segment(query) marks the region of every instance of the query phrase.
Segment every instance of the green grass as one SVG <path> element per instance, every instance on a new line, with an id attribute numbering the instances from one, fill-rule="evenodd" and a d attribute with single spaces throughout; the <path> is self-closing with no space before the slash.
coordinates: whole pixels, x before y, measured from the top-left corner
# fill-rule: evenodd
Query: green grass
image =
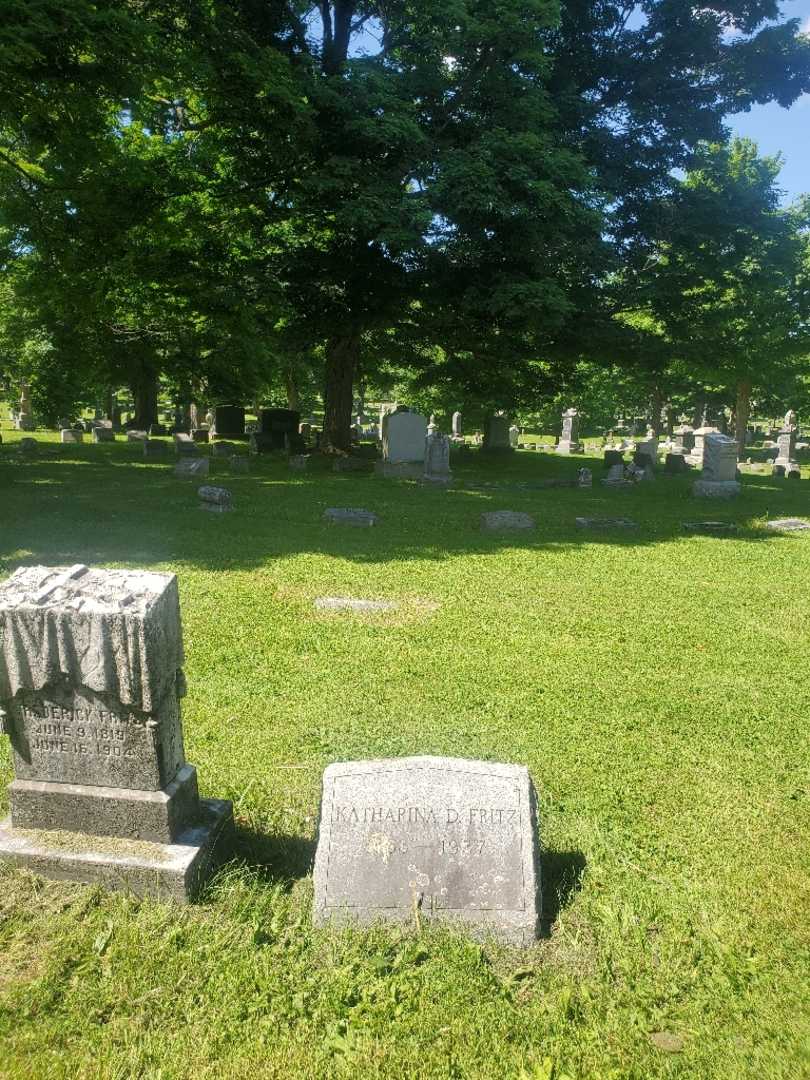
<path id="1" fill-rule="evenodd" d="M 240 831 L 239 858 L 214 881 L 200 903 L 185 910 L 0 870 L 0 1077 L 300 1077 L 761 1078 L 810 1077 L 810 934 L 807 627 L 810 616 L 810 535 L 774 535 L 762 528 L 766 517 L 810 514 L 809 484 L 747 475 L 741 498 L 721 505 L 692 500 L 689 478 L 665 479 L 628 491 L 514 488 L 440 491 L 353 474 L 289 473 L 280 461 L 261 460 L 250 476 L 232 476 L 218 459 L 211 468 L 234 491 L 235 512 L 212 516 L 197 509 L 196 484 L 173 479 L 169 466 L 142 462 L 138 445 L 58 447 L 31 463 L 13 464 L 13 434 L 5 430 L 0 460 L 0 572 L 25 563 L 88 563 L 174 570 L 179 578 L 187 654 L 186 745 L 205 794 L 234 799 Z M 434 930 L 315 931 L 310 926 L 312 860 L 321 771 L 330 760 L 416 754 L 447 754 L 526 763 L 539 791 L 546 938 L 523 952 Z M 582 462 L 529 452 L 489 461 L 473 452 L 454 468 L 459 477 L 515 483 L 573 474 Z M 316 595 L 344 595 L 404 600 L 397 617 L 315 614 Z M 484 509 L 524 509 L 537 517 L 537 532 L 507 538 L 482 535 L 477 518 Z M 362 506 L 381 515 L 379 528 L 355 530 L 321 524 L 326 506 Z M 584 533 L 573 528 L 577 514 L 632 517 L 641 527 L 634 533 Z M 733 537 L 686 536 L 680 522 L 698 518 L 730 519 L 742 527 Z M 0 811 L 11 772 L 6 739 L 0 743 Z"/>

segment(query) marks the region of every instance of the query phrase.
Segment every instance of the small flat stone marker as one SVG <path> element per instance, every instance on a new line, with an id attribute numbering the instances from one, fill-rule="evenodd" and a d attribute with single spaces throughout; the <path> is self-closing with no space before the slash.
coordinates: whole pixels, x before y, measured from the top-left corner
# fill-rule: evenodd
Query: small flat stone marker
<path id="1" fill-rule="evenodd" d="M 395 601 L 357 599 L 345 597 L 317 597 L 314 602 L 315 608 L 319 610 L 363 612 L 375 612 L 396 610 L 398 605 Z"/>
<path id="2" fill-rule="evenodd" d="M 232 510 L 232 494 L 230 490 L 223 487 L 208 485 L 203 485 L 198 490 L 198 495 L 201 501 L 201 508 L 210 512 L 221 513 Z"/>
<path id="3" fill-rule="evenodd" d="M 503 510 L 483 513 L 481 517 L 481 530 L 496 532 L 520 530 L 533 530 L 536 526 L 535 519 L 527 513 Z"/>
<path id="4" fill-rule="evenodd" d="M 384 921 L 407 923 L 422 918 L 455 923 L 478 936 L 492 934 L 511 944 L 528 945 L 537 939 L 540 915 L 540 875 L 535 792 L 527 769 L 523 766 L 439 757 L 412 757 L 375 761 L 360 761 L 332 764 L 325 769 L 314 877 L 315 891 L 314 918 L 315 924 Z"/>
<path id="5" fill-rule="evenodd" d="M 712 533 L 716 534 L 734 532 L 738 531 L 738 526 L 734 523 L 715 521 L 698 521 L 694 522 L 683 522 L 682 526 L 685 531 L 704 533 Z"/>
<path id="6" fill-rule="evenodd" d="M 363 509 L 349 508 L 327 508 L 324 512 L 324 520 L 333 524 L 342 524 L 359 527 L 371 527 L 377 524 L 380 518 L 374 513 Z"/>
<path id="7" fill-rule="evenodd" d="M 630 519 L 620 518 L 609 518 L 575 517 L 576 528 L 593 529 L 633 529 L 638 527 L 638 523 Z"/>
<path id="8" fill-rule="evenodd" d="M 766 527 L 772 530 L 788 532 L 810 530 L 810 523 L 802 519 L 788 518 L 786 519 L 776 519 L 766 522 Z"/>
<path id="9" fill-rule="evenodd" d="M 191 899 L 212 867 L 214 851 L 232 825 L 231 803 L 199 799 L 195 769 L 185 761 L 179 701 L 185 692 L 182 638 L 177 584 L 175 575 L 126 570 L 98 570 L 78 565 L 70 567 L 24 567 L 0 585 L 0 703 L 4 732 L 10 736 L 15 778 L 10 787 L 11 819 L 0 823 L 0 860 L 50 876 L 183 900 Z"/>

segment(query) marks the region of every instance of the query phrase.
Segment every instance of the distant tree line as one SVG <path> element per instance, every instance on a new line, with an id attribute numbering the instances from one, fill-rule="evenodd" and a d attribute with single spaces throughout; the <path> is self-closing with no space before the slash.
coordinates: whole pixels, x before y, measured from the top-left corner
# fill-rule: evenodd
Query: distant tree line
<path id="1" fill-rule="evenodd" d="M 708 395 L 732 405 L 741 430 L 753 399 L 802 397 L 808 357 L 808 203 L 780 208 L 777 161 L 759 158 L 752 143 L 729 141 L 723 118 L 765 101 L 788 106 L 810 88 L 810 39 L 769 0 L 732 0 L 699 7 L 667 0 L 620 4 L 596 0 L 392 0 L 322 0 L 5 0 L 0 48 L 0 370 L 31 383 L 35 408 L 49 417 L 128 386 L 139 426 L 154 420 L 160 381 L 179 402 L 322 398 L 327 442 L 348 449 L 354 395 L 397 386 L 446 408 L 465 403 L 533 412 L 564 395 L 573 403 L 602 385 L 662 407 Z"/>

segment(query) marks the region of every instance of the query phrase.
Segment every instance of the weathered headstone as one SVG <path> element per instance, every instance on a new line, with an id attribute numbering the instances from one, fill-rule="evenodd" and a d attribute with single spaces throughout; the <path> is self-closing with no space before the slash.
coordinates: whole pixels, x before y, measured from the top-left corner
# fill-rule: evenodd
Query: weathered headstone
<path id="1" fill-rule="evenodd" d="M 300 413 L 296 411 L 282 408 L 266 408 L 259 411 L 260 434 L 265 437 L 262 441 L 262 449 L 281 450 L 290 450 L 294 452 L 301 446 L 302 438 L 299 432 L 300 418 Z"/>
<path id="2" fill-rule="evenodd" d="M 226 441 L 216 441 L 212 447 L 212 455 L 215 457 L 224 457 L 228 458 L 233 456 L 236 450 L 234 443 Z"/>
<path id="3" fill-rule="evenodd" d="M 198 454 L 197 445 L 190 435 L 182 432 L 179 432 L 174 435 L 174 443 L 175 451 L 178 456 L 195 456 Z"/>
<path id="4" fill-rule="evenodd" d="M 127 442 L 144 442 L 148 437 L 146 431 L 130 429 L 127 432 Z"/>
<path id="5" fill-rule="evenodd" d="M 617 449 L 605 449 L 603 453 L 603 462 L 606 468 L 610 468 L 618 464 L 623 466 L 624 458 L 624 451 Z"/>
<path id="6" fill-rule="evenodd" d="M 693 492 L 696 496 L 728 498 L 740 493 L 740 483 L 736 480 L 737 468 L 737 444 L 735 439 L 715 432 L 706 433 L 703 451 L 703 469 L 701 478 L 693 484 Z"/>
<path id="7" fill-rule="evenodd" d="M 31 401 L 29 384 L 26 382 L 20 382 L 20 391 L 19 412 L 15 424 L 16 430 L 29 431 L 34 430 L 35 425 L 34 421 Z"/>
<path id="8" fill-rule="evenodd" d="M 633 456 L 634 463 L 643 467 L 649 467 L 653 469 L 657 466 L 658 460 L 658 439 L 653 436 L 639 442 Z"/>
<path id="9" fill-rule="evenodd" d="M 508 417 L 502 414 L 496 414 L 487 419 L 482 449 L 489 451 L 507 451 L 511 449 L 509 434 L 510 425 Z"/>
<path id="10" fill-rule="evenodd" d="M 73 428 L 63 428 L 60 432 L 60 442 L 64 444 L 74 444 L 83 442 L 83 433 L 81 430 Z"/>
<path id="11" fill-rule="evenodd" d="M 353 613 L 384 612 L 395 610 L 399 607 L 396 601 L 392 601 L 348 598 L 350 597 L 317 597 L 314 602 L 315 610 L 336 611 L 349 611 Z"/>
<path id="12" fill-rule="evenodd" d="M 458 410 L 452 414 L 451 429 L 453 437 L 461 437 L 463 433 L 462 430 L 462 415 Z"/>
<path id="13" fill-rule="evenodd" d="M 520 433 L 520 429 L 514 424 L 509 427 L 509 443 L 511 448 L 515 449 L 518 445 Z"/>
<path id="14" fill-rule="evenodd" d="M 423 464 L 427 423 L 425 418 L 422 414 L 403 411 L 384 414 L 383 421 L 382 441 L 383 459 L 386 464 L 413 463 Z"/>
<path id="15" fill-rule="evenodd" d="M 176 463 L 174 467 L 174 476 L 183 479 L 198 479 L 208 476 L 210 467 L 208 458 L 204 457 L 182 456 Z"/>
<path id="16" fill-rule="evenodd" d="M 797 436 L 797 427 L 795 421 L 795 412 L 793 416 L 792 426 L 788 427 L 787 422 L 792 413 L 788 413 L 786 420 L 786 425 L 776 438 L 777 454 L 773 464 L 773 475 L 800 478 L 801 472 L 800 467 L 795 457 Z"/>
<path id="17" fill-rule="evenodd" d="M 250 473 L 250 457 L 245 454 L 235 454 L 229 459 L 230 471 L 233 473 Z"/>
<path id="18" fill-rule="evenodd" d="M 17 445 L 20 453 L 24 455 L 35 455 L 38 449 L 38 444 L 36 439 L 29 437 L 25 437 L 20 439 Z"/>
<path id="19" fill-rule="evenodd" d="M 288 467 L 294 471 L 306 471 L 309 459 L 309 455 L 303 454 L 291 454 L 288 458 Z"/>
<path id="20" fill-rule="evenodd" d="M 441 433 L 435 425 L 429 425 L 424 445 L 424 481 L 437 484 L 447 484 L 453 481 L 449 463 L 450 447 L 450 439 Z"/>
<path id="21" fill-rule="evenodd" d="M 115 433 L 111 427 L 101 426 L 98 425 L 93 427 L 93 439 L 94 443 L 111 442 L 115 442 Z"/>
<path id="22" fill-rule="evenodd" d="M 493 532 L 532 530 L 537 526 L 533 517 L 527 513 L 507 510 L 484 512 L 480 518 L 482 530 Z"/>
<path id="23" fill-rule="evenodd" d="M 492 934 L 511 944 L 528 945 L 536 940 L 540 926 L 540 866 L 535 792 L 527 769 L 523 766 L 435 757 L 415 757 L 389 760 L 337 763 L 325 769 L 314 876 L 315 888 L 314 919 L 316 924 L 384 921 L 406 923 L 425 918 L 458 925 L 478 936 Z"/>
<path id="24" fill-rule="evenodd" d="M 145 459 L 156 460 L 164 460 L 168 455 L 169 449 L 169 445 L 164 441 L 148 438 L 143 443 L 143 453 Z"/>
<path id="25" fill-rule="evenodd" d="M 576 409 L 571 408 L 562 413 L 562 431 L 560 440 L 556 448 L 557 454 L 583 453 L 583 446 L 579 439 L 579 415 Z"/>
<path id="26" fill-rule="evenodd" d="M 577 528 L 590 529 L 633 529 L 638 527 L 638 523 L 630 519 L 620 518 L 575 517 L 575 524 Z"/>
<path id="27" fill-rule="evenodd" d="M 711 426 L 703 426 L 693 431 L 693 435 L 694 441 L 692 449 L 687 458 L 688 463 L 698 467 L 702 467 L 706 438 L 710 435 L 720 434 L 719 429 Z"/>
<path id="28" fill-rule="evenodd" d="M 245 434 L 245 408 L 237 405 L 217 405 L 213 412 L 213 424 L 211 429 L 218 438 L 243 438 Z"/>
<path id="29" fill-rule="evenodd" d="M 666 454 L 664 470 L 667 474 L 675 475 L 689 471 L 689 466 L 686 457 L 683 453 L 670 452 Z"/>
<path id="30" fill-rule="evenodd" d="M 233 509 L 232 502 L 232 494 L 230 490 L 223 487 L 211 485 L 203 485 L 198 490 L 198 496 L 201 500 L 200 504 L 201 508 L 209 512 L 216 513 L 222 513 L 227 512 Z"/>
<path id="31" fill-rule="evenodd" d="M 578 476 L 577 483 L 579 488 L 587 488 L 592 487 L 593 480 L 592 471 L 591 469 L 582 467 L 578 471 Z"/>
<path id="32" fill-rule="evenodd" d="M 358 527 L 371 527 L 377 524 L 380 518 L 374 513 L 363 509 L 351 508 L 326 508 L 323 517 L 326 522 L 332 524 L 341 524 Z"/>
<path id="33" fill-rule="evenodd" d="M 79 565 L 71 567 L 26 567 L 0 585 L 0 701 L 11 740 L 15 779 L 10 787 L 11 819 L 0 826 L 0 859 L 51 876 L 186 900 L 193 896 L 211 868 L 215 849 L 233 821 L 230 803 L 198 799 L 196 770 L 185 762 L 179 701 L 185 690 L 179 603 L 175 575 L 123 570 L 95 570 Z"/>

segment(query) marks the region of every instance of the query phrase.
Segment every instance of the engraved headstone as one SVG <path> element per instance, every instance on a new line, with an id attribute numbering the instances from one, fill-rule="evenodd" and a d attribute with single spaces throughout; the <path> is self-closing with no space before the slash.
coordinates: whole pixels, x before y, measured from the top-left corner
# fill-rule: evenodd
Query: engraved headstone
<path id="1" fill-rule="evenodd" d="M 174 444 L 175 450 L 178 456 L 194 456 L 198 453 L 196 443 L 189 434 L 183 432 L 179 432 L 174 435 Z"/>
<path id="2" fill-rule="evenodd" d="M 223 513 L 228 512 L 233 509 L 232 504 L 232 494 L 230 490 L 223 487 L 211 485 L 203 485 L 198 490 L 198 495 L 201 501 L 200 504 L 201 508 L 209 512 L 218 513 Z"/>
<path id="3" fill-rule="evenodd" d="M 0 859 L 34 869 L 46 876 L 105 883 L 111 887 L 184 899 L 193 895 L 210 867 L 214 847 L 232 820 L 230 803 L 198 799 L 196 770 L 185 761 L 179 702 L 185 691 L 179 602 L 175 575 L 123 570 L 98 570 L 79 565 L 71 567 L 24 567 L 0 586 L 0 701 L 11 742 L 15 779 L 10 786 L 11 820 L 0 824 Z"/>
<path id="4" fill-rule="evenodd" d="M 726 498 L 736 496 L 740 491 L 740 483 L 736 480 L 737 468 L 737 444 L 735 439 L 715 432 L 708 432 L 705 437 L 702 459 L 703 468 L 701 477 L 693 486 L 693 493 L 700 497 L 715 497 Z"/>
<path id="5" fill-rule="evenodd" d="M 478 936 L 494 935 L 512 944 L 529 945 L 538 937 L 540 913 L 540 867 L 535 792 L 525 766 L 440 757 L 414 757 L 399 759 L 337 763 L 325 769 L 314 876 L 315 890 L 314 917 L 316 924 L 379 921 L 409 923 L 424 918 L 458 925 Z"/>

